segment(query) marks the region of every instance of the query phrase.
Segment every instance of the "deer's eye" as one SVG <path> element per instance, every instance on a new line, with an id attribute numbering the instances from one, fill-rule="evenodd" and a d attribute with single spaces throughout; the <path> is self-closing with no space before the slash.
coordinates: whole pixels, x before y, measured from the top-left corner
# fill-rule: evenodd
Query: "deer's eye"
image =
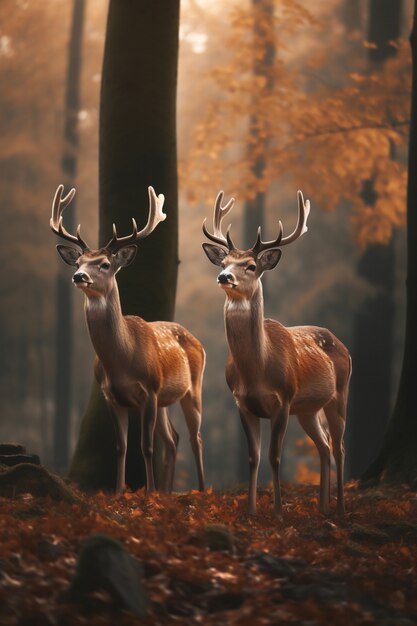
<path id="1" fill-rule="evenodd" d="M 110 268 L 110 263 L 106 261 L 102 263 L 101 262 L 100 269 L 107 270 Z"/>
<path id="2" fill-rule="evenodd" d="M 251 264 L 247 266 L 246 269 L 247 270 L 251 271 L 255 271 L 256 270 L 256 266 L 255 264 Z"/>

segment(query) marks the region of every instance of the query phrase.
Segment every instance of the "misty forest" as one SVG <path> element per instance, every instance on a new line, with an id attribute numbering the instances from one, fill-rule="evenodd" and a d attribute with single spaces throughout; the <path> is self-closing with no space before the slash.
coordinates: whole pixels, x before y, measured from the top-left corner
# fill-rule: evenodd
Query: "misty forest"
<path id="1" fill-rule="evenodd" d="M 417 623 L 417 425 L 414 395 L 417 349 L 417 28 L 414 0 L 107 0 L 3 0 L 0 5 L 0 182 L 2 292 L 0 318 L 0 624 L 26 626 L 101 624 L 192 624 L 254 626 L 274 624 L 411 626 Z"/>

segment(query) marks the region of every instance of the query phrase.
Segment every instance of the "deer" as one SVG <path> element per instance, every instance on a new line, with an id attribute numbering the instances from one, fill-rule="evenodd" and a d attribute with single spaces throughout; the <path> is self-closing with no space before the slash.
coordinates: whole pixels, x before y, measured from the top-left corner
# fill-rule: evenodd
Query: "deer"
<path id="1" fill-rule="evenodd" d="M 213 232 L 209 232 L 204 219 L 203 233 L 212 243 L 203 242 L 203 250 L 212 264 L 222 267 L 216 281 L 226 296 L 224 310 L 225 330 L 230 353 L 226 365 L 226 380 L 235 400 L 248 444 L 249 466 L 248 514 L 256 515 L 256 493 L 261 444 L 261 418 L 270 419 L 270 439 L 268 455 L 273 481 L 273 511 L 278 517 L 282 517 L 282 503 L 279 475 L 283 442 L 290 414 L 296 415 L 301 426 L 317 447 L 320 460 L 319 511 L 326 516 L 330 511 L 330 438 L 332 443 L 337 475 L 337 513 L 343 515 L 345 511 L 343 481 L 344 455 L 344 435 L 349 381 L 352 369 L 349 352 L 342 342 L 327 329 L 314 326 L 285 327 L 279 321 L 264 318 L 264 303 L 261 279 L 264 272 L 275 268 L 281 258 L 283 246 L 293 243 L 307 231 L 307 220 L 310 210 L 310 200 L 304 201 L 302 192 L 298 190 L 298 220 L 294 231 L 284 238 L 282 222 L 278 222 L 278 234 L 275 240 L 262 241 L 261 228 L 258 228 L 255 244 L 248 250 L 237 249 L 230 235 L 231 224 L 224 235 L 221 223 L 231 210 L 235 201 L 233 197 L 223 206 L 224 191 L 220 191 L 214 204 Z M 323 424 L 327 421 L 328 432 Z"/>
<path id="2" fill-rule="evenodd" d="M 187 330 L 177 323 L 165 321 L 149 322 L 137 316 L 123 315 L 116 277 L 117 273 L 134 261 L 140 241 L 151 234 L 160 222 L 165 221 L 166 215 L 163 211 L 164 194 L 157 196 L 152 186 L 148 187 L 149 203 L 148 219 L 144 228 L 138 231 L 136 221 L 132 217 L 132 234 L 119 238 L 114 223 L 112 237 L 104 247 L 91 250 L 81 236 L 79 225 L 74 236 L 63 225 L 63 212 L 75 195 L 74 187 L 63 197 L 64 186 L 59 184 L 53 200 L 50 226 L 54 234 L 67 241 L 70 245 L 57 244 L 57 251 L 65 263 L 76 268 L 72 278 L 73 284 L 84 293 L 84 310 L 89 334 L 96 354 L 94 372 L 112 416 L 115 428 L 117 457 L 116 493 L 121 493 L 125 487 L 125 470 L 128 428 L 128 409 L 132 408 L 138 411 L 141 422 L 141 447 L 145 463 L 147 493 L 155 490 L 153 467 L 153 449 L 154 431 L 159 435 L 164 445 L 164 461 L 161 490 L 170 493 L 173 488 L 175 464 L 179 437 L 168 415 L 167 407 L 179 400 L 190 435 L 190 441 L 196 464 L 200 491 L 204 491 L 204 476 L 201 429 L 202 411 L 202 380 L 205 363 L 205 352 L 200 342 Z"/>

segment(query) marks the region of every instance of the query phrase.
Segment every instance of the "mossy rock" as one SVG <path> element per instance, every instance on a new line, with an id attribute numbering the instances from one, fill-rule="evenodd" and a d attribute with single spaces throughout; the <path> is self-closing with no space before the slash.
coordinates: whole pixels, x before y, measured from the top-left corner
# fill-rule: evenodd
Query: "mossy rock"
<path id="1" fill-rule="evenodd" d="M 204 527 L 201 532 L 201 537 L 206 546 L 213 551 L 223 551 L 232 552 L 235 550 L 236 542 L 235 536 L 227 526 L 220 524 L 209 524 Z"/>
<path id="2" fill-rule="evenodd" d="M 76 573 L 64 598 L 68 602 L 81 603 L 88 606 L 90 594 L 95 591 L 104 590 L 111 596 L 115 604 L 120 608 L 127 609 L 139 617 L 144 617 L 147 611 L 148 599 L 144 585 L 144 572 L 142 564 L 129 554 L 121 542 L 105 534 L 96 534 L 88 537 L 83 543 L 79 557 Z"/>
<path id="3" fill-rule="evenodd" d="M 9 468 L 4 467 L 0 468 L 0 497 L 13 498 L 18 495 L 28 493 L 34 496 L 45 497 L 50 497 L 55 500 L 71 503 L 79 503 L 80 500 L 73 490 L 57 475 L 49 471 L 45 467 L 26 463 L 22 463 Z"/>

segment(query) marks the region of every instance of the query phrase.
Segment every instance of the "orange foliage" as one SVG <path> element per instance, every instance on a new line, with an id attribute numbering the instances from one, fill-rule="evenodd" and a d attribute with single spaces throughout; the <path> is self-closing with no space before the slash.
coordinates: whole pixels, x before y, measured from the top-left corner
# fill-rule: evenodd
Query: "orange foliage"
<path id="1" fill-rule="evenodd" d="M 5 625 L 26 624 L 62 624 L 74 626 L 116 623 L 121 626 L 137 623 L 159 625 L 204 623 L 208 626 L 226 623 L 252 626 L 282 623 L 352 624 L 413 623 L 417 616 L 416 587 L 417 500 L 414 493 L 402 486 L 386 487 L 359 492 L 353 483 L 347 489 L 347 514 L 342 520 L 332 515 L 326 519 L 317 511 L 317 487 L 284 485 L 284 518 L 276 519 L 272 516 L 271 490 L 260 491 L 258 516 L 246 516 L 247 496 L 238 492 L 206 493 L 193 492 L 169 496 L 156 494 L 146 497 L 143 490 L 118 496 L 79 494 L 81 504 L 72 505 L 25 495 L 12 500 L 1 498 L 0 531 L 0 623 Z M 82 541 L 91 534 L 104 533 L 121 541 L 129 552 L 144 564 L 146 590 L 150 600 L 147 617 L 139 622 L 126 611 L 116 611 L 110 596 L 98 593 L 90 594 L 90 609 L 67 603 L 63 595 L 74 575 Z"/>
<path id="2" fill-rule="evenodd" d="M 243 199 L 254 198 L 257 192 L 266 192 L 277 179 L 287 182 L 293 188 L 302 187 L 315 205 L 333 211 L 343 198 L 350 202 L 358 243 L 362 248 L 371 242 L 388 242 L 393 228 L 403 224 L 405 219 L 406 175 L 405 157 L 409 118 L 409 99 L 411 80 L 409 45 L 405 40 L 394 42 L 397 54 L 377 70 L 367 66 L 365 49 L 373 46 L 368 42 L 358 43 L 357 34 L 349 35 L 335 16 L 334 5 L 320 6 L 320 19 L 293 0 L 274 0 L 275 16 L 268 20 L 262 11 L 240 5 L 233 7 L 228 17 L 230 28 L 224 42 L 224 56 L 228 60 L 213 68 L 209 75 L 213 94 L 194 129 L 193 144 L 181 165 L 182 178 L 195 197 L 208 194 L 212 200 L 213 190 L 226 187 L 228 193 Z M 365 180 L 372 181 L 376 197 L 373 207 L 367 205 L 362 193 Z M 276 48 L 274 61 L 256 71 L 270 45 Z M 254 165 L 264 162 L 261 172 Z"/>
<path id="3" fill-rule="evenodd" d="M 320 472 L 316 470 L 311 469 L 306 463 L 300 462 L 297 466 L 294 478 L 294 481 L 298 483 L 318 485 L 320 481 Z"/>

